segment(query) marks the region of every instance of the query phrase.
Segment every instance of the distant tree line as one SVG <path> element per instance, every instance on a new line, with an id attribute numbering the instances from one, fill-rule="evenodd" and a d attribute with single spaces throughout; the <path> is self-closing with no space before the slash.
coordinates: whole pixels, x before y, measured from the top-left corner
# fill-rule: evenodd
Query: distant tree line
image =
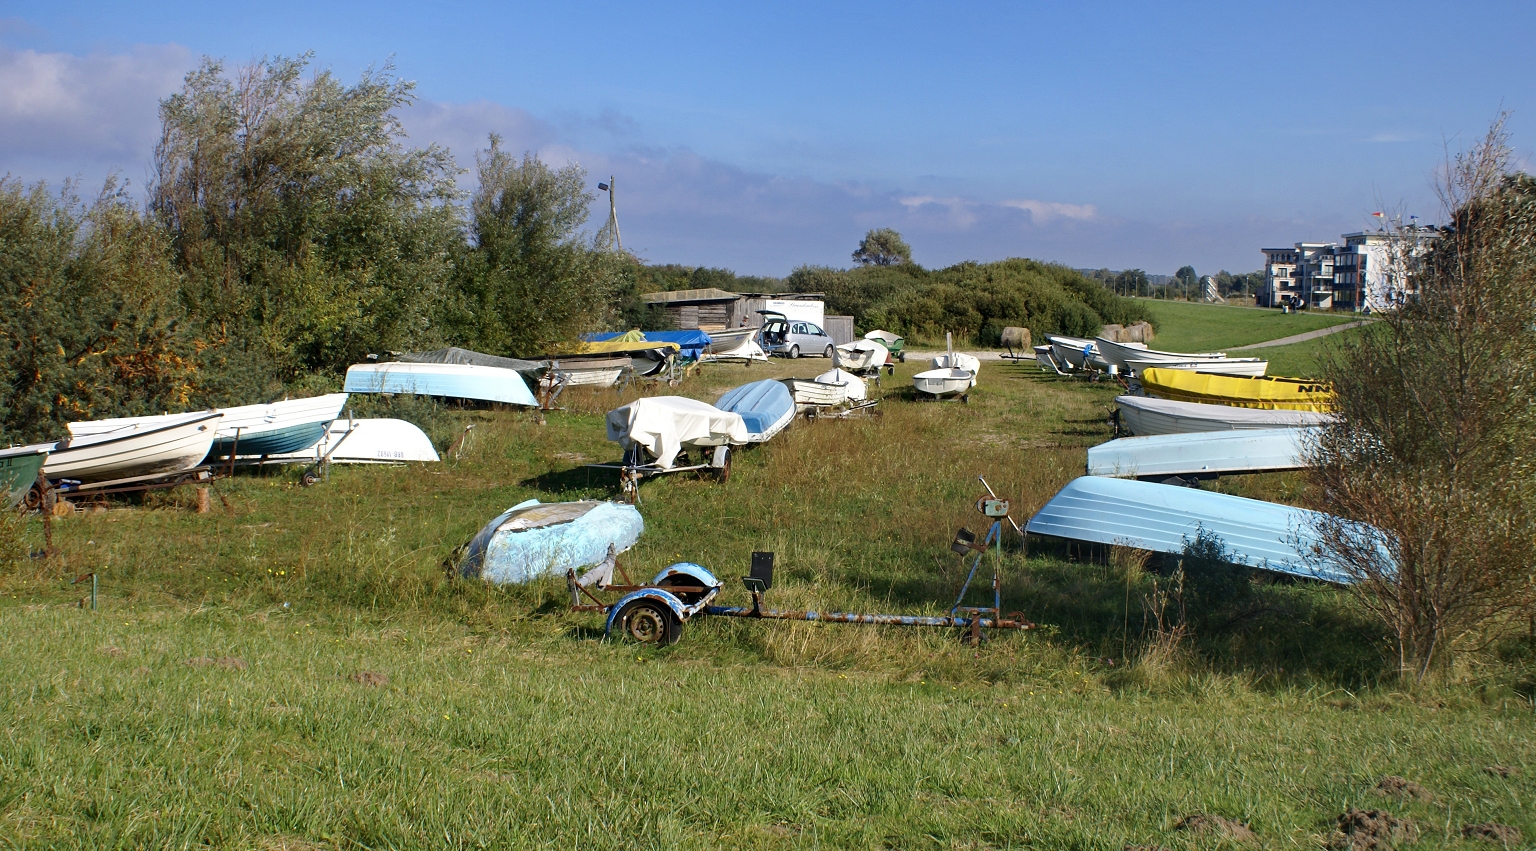
<path id="1" fill-rule="evenodd" d="M 1140 269 L 1114 271 L 1104 268 L 1093 270 L 1082 270 L 1084 275 L 1099 282 L 1117 295 L 1148 298 L 1198 300 L 1204 297 L 1203 277 L 1187 264 L 1164 282 L 1158 281 L 1165 276 L 1152 276 Z M 1251 297 L 1263 287 L 1264 271 L 1235 274 L 1222 270 L 1213 276 L 1219 293 L 1223 298 L 1236 297 Z"/>

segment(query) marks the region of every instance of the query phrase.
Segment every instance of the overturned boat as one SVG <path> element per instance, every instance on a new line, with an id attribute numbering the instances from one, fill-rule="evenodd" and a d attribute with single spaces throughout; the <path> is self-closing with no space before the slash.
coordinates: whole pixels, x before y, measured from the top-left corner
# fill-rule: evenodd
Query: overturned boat
<path id="1" fill-rule="evenodd" d="M 1306 466 L 1306 447 L 1319 436 L 1317 428 L 1280 428 L 1159 435 L 1121 438 L 1087 449 L 1087 475 L 1149 479 L 1176 477 L 1203 477 L 1223 474 L 1291 470 Z"/>
<path id="2" fill-rule="evenodd" d="M 1128 373 L 1138 377 L 1145 369 L 1156 368 L 1168 370 L 1194 371 L 1212 374 L 1245 377 L 1262 377 L 1267 373 L 1268 361 L 1261 358 L 1218 358 L 1201 360 L 1195 359 L 1173 362 L 1133 358 L 1126 359 Z"/>
<path id="3" fill-rule="evenodd" d="M 628 357 L 603 357 L 585 358 L 557 358 L 550 363 L 549 374 L 566 386 L 581 386 L 612 387 L 619 383 L 625 373 L 633 368 L 633 360 Z"/>
<path id="4" fill-rule="evenodd" d="M 299 463 L 323 461 L 348 464 L 397 464 L 409 462 L 438 462 L 439 456 L 429 437 L 417 426 L 407 421 L 390 418 L 338 419 L 330 424 L 323 439 L 309 450 L 268 456 L 267 461 Z"/>
<path id="5" fill-rule="evenodd" d="M 630 505 L 604 501 L 583 501 L 545 504 L 534 498 L 511 507 L 486 525 L 462 549 L 458 564 L 459 575 L 497 584 L 522 583 L 602 563 L 610 556 L 632 548 L 645 527 L 639 511 Z"/>
<path id="6" fill-rule="evenodd" d="M 1085 476 L 1071 481 L 1028 521 L 1027 533 L 1106 545 L 1116 545 L 1162 553 L 1179 554 L 1203 532 L 1220 539 L 1232 562 L 1250 567 L 1345 585 L 1352 580 L 1342 569 L 1307 563 L 1314 544 L 1310 533 L 1325 516 L 1304 509 L 1190 488 L 1125 479 Z"/>
<path id="7" fill-rule="evenodd" d="M 1325 412 L 1331 403 L 1333 393 L 1326 383 L 1313 380 L 1281 377 L 1247 378 L 1171 369 L 1149 368 L 1137 374 L 1142 387 L 1147 394 L 1178 401 L 1258 409 Z"/>
<path id="8" fill-rule="evenodd" d="M 347 371 L 344 390 L 349 393 L 409 394 L 537 407 L 537 402 L 521 374 L 514 369 L 473 364 L 415 362 L 391 362 L 387 363 L 353 365 Z"/>
<path id="9" fill-rule="evenodd" d="M 1266 410 L 1187 402 L 1140 396 L 1124 395 L 1116 398 L 1118 409 L 1115 416 L 1122 428 L 1137 436 L 1257 429 L 1290 428 L 1324 425 L 1332 421 L 1329 415 L 1315 412 L 1283 410 Z"/>
<path id="10" fill-rule="evenodd" d="M 790 424 L 793 420 L 797 409 L 794 398 L 783 383 L 770 378 L 746 384 L 726 392 L 715 403 L 716 409 L 740 415 L 748 432 L 746 442 L 753 443 L 766 442 Z"/>
<path id="11" fill-rule="evenodd" d="M 217 425 L 224 415 L 215 411 L 172 416 L 161 422 L 132 423 L 108 432 L 72 437 L 57 444 L 44 462 L 42 472 L 50 480 L 68 479 L 90 483 L 155 475 L 168 476 L 191 470 L 201 463 L 215 440 Z"/>
<path id="12" fill-rule="evenodd" d="M 212 409 L 214 413 L 223 414 L 207 457 L 256 457 L 303 451 L 315 445 L 325 436 L 327 426 L 339 416 L 348 396 L 345 392 L 314 397 L 285 400 L 273 403 Z M 129 427 L 163 425 L 188 415 L 180 414 L 70 422 L 67 429 L 75 437 L 110 434 Z"/>
<path id="13" fill-rule="evenodd" d="M 869 340 L 879 343 L 887 349 L 890 356 L 901 362 L 905 362 L 904 338 L 885 330 L 877 329 L 863 334 L 863 339 Z"/>

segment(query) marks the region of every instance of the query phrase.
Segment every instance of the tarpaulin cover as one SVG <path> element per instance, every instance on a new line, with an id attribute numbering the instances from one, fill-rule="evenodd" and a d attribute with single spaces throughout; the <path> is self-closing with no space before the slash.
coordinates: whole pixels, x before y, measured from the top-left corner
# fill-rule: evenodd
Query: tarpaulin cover
<path id="1" fill-rule="evenodd" d="M 491 355 L 457 347 L 449 347 L 430 351 L 401 353 L 397 359 L 403 362 L 426 363 L 462 364 L 495 367 L 517 371 L 529 379 L 536 379 L 548 365 L 546 361 L 532 361 Z"/>
<path id="2" fill-rule="evenodd" d="M 522 583 L 544 576 L 556 576 L 602 562 L 611 544 L 617 552 L 624 552 L 636 543 L 644 528 L 643 518 L 635 507 L 618 503 L 593 501 L 544 504 L 535 499 L 516 505 L 495 518 L 473 537 L 466 547 L 458 569 L 465 578 L 480 578 L 497 584 Z"/>
<path id="3" fill-rule="evenodd" d="M 749 431 L 740 415 L 723 411 L 704 402 L 676 396 L 642 398 L 608 413 L 606 420 L 607 438 L 621 445 L 627 450 L 636 445 L 643 447 L 655 460 L 657 465 L 665 469 L 673 466 L 677 455 L 685 446 L 741 445 L 749 441 Z"/>
<path id="4" fill-rule="evenodd" d="M 721 410 L 739 414 L 745 422 L 754 442 L 767 440 L 784 427 L 794 415 L 795 405 L 792 393 L 779 380 L 765 379 L 743 385 L 726 392 L 716 401 L 716 407 Z"/>
<path id="5" fill-rule="evenodd" d="M 589 342 L 670 342 L 680 345 L 680 357 L 690 360 L 699 359 L 712 340 L 708 333 L 698 330 L 666 331 L 648 331 L 640 332 L 632 330 L 623 334 L 616 332 L 600 332 L 581 335 L 583 340 Z"/>

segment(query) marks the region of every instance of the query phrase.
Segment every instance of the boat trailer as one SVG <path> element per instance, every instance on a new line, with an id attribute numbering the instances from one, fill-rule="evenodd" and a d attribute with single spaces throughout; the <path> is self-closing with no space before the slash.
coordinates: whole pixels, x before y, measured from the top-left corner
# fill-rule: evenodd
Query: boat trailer
<path id="1" fill-rule="evenodd" d="M 1019 612 L 1001 613 L 1001 537 L 1004 520 L 1019 529 L 1008 515 L 1009 501 L 998 498 L 988 485 L 986 496 L 977 501 L 977 509 L 994 521 L 980 543 L 967 529 L 960 529 L 950 549 L 963 557 L 972 556 L 970 569 L 947 616 L 928 616 L 766 609 L 763 597 L 773 584 L 774 552 L 752 552 L 749 574 L 741 579 L 752 600 L 752 606 L 722 606 L 713 604 L 724 585 L 708 568 L 688 561 L 669 565 L 648 583 L 634 584 L 620 565 L 611 546 L 606 560 L 578 577 L 575 570 L 566 571 L 572 611 L 605 613 L 604 637 L 623 636 L 639 642 L 664 646 L 678 641 L 684 624 L 696 617 L 710 616 L 897 626 L 960 628 L 964 640 L 977 645 L 986 638 L 982 630 L 1028 630 L 1036 627 Z M 981 562 L 989 550 L 994 554 L 991 605 L 971 606 L 963 605 Z M 596 592 L 609 592 L 621 595 L 611 603 L 601 599 Z M 622 582 L 612 582 L 616 571 Z"/>
<path id="2" fill-rule="evenodd" d="M 640 504 L 639 487 L 642 479 L 667 474 L 685 472 L 699 472 L 703 475 L 712 474 L 721 483 L 729 480 L 734 447 L 726 443 L 718 446 L 686 447 L 678 454 L 683 463 L 667 467 L 645 460 L 645 450 L 637 445 L 625 451 L 623 464 L 586 464 L 588 468 L 618 470 L 622 495 L 625 502 L 632 505 Z M 689 452 L 700 452 L 701 463 L 688 463 Z"/>

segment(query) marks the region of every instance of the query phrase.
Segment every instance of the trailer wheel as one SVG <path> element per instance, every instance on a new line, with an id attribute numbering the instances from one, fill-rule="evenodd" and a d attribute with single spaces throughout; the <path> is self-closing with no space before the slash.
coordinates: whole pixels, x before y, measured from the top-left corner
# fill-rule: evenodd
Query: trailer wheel
<path id="1" fill-rule="evenodd" d="M 680 638 L 682 624 L 665 604 L 653 600 L 641 599 L 630 602 L 620 613 L 619 622 L 623 633 L 636 642 L 664 646 L 674 643 Z"/>
<path id="2" fill-rule="evenodd" d="M 726 446 L 725 449 L 723 464 L 716 469 L 717 480 L 722 483 L 729 481 L 734 453 L 730 451 L 730 447 Z"/>
<path id="3" fill-rule="evenodd" d="M 316 473 L 313 469 L 306 469 L 301 476 L 300 483 L 302 487 L 308 487 L 312 486 L 318 481 L 318 477 Z"/>

